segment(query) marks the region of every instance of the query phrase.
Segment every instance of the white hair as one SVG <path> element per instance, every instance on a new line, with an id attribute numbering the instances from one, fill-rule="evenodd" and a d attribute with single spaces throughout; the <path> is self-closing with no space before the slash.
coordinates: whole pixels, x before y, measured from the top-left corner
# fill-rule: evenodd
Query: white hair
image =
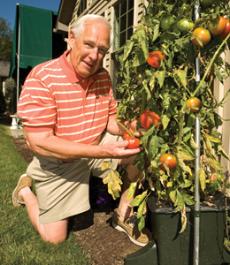
<path id="1" fill-rule="evenodd" d="M 78 19 L 72 23 L 70 25 L 69 29 L 73 32 L 75 37 L 77 37 L 82 33 L 87 22 L 92 21 L 99 21 L 103 23 L 107 26 L 109 31 L 110 31 L 110 42 L 112 38 L 111 32 L 112 34 L 111 27 L 111 26 L 107 19 L 105 17 L 95 14 L 86 14 Z"/>

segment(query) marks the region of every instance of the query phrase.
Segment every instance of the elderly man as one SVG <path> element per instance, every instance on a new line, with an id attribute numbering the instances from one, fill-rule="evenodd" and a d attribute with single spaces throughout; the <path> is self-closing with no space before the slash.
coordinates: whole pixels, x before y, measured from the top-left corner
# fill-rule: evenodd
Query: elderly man
<path id="1" fill-rule="evenodd" d="M 116 121 L 116 101 L 113 96 L 111 81 L 107 72 L 102 66 L 102 61 L 110 46 L 110 26 L 104 17 L 96 15 L 85 15 L 70 27 L 68 39 L 69 49 L 60 57 L 41 64 L 32 69 L 25 82 L 18 105 L 18 114 L 22 121 L 26 140 L 28 145 L 34 153 L 34 157 L 27 169 L 26 173 L 21 176 L 12 195 L 13 203 L 15 207 L 22 205 L 26 206 L 30 220 L 43 240 L 56 244 L 66 239 L 69 217 L 82 213 L 90 208 L 89 199 L 89 181 L 90 173 L 103 177 L 106 172 L 102 172 L 100 165 L 105 161 L 109 161 L 115 170 L 118 164 L 127 164 L 127 174 L 131 181 L 138 175 L 135 167 L 126 163 L 133 160 L 134 155 L 140 152 L 140 148 L 132 149 L 126 149 L 128 142 L 121 140 L 123 130 Z M 129 221 L 130 213 L 129 200 L 126 195 L 127 191 L 122 194 L 118 208 L 114 210 L 113 223 L 115 228 L 126 233 L 133 242 L 142 246 L 147 245 L 150 235 L 138 232 L 136 226 Z M 36 195 L 31 190 L 33 178 Z"/>

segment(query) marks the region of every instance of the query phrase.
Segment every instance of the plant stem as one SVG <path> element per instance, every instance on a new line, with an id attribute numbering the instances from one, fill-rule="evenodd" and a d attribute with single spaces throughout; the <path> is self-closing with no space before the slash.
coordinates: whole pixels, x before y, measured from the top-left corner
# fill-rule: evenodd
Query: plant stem
<path id="1" fill-rule="evenodd" d="M 216 58 L 219 54 L 222 48 L 227 42 L 230 36 L 230 33 L 229 33 L 218 48 L 214 54 L 210 62 L 209 63 L 207 68 L 201 80 L 193 93 L 193 95 L 194 97 L 202 86 L 213 64 L 216 59 Z"/>
<path id="2" fill-rule="evenodd" d="M 134 134 L 123 124 L 117 119 L 118 120 L 116 120 L 119 126 L 126 131 L 129 135 L 129 136 L 134 137 Z"/>

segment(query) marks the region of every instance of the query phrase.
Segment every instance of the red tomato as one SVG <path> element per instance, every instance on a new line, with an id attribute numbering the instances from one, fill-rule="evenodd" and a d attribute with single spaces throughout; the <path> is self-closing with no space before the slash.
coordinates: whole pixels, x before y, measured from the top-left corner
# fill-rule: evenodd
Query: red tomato
<path id="1" fill-rule="evenodd" d="M 192 42 L 195 46 L 202 47 L 209 43 L 211 39 L 211 35 L 209 31 L 209 30 L 206 29 L 202 27 L 197 27 L 197 29 L 196 27 L 192 33 Z"/>
<path id="2" fill-rule="evenodd" d="M 228 18 L 225 26 L 225 27 L 223 31 L 220 35 L 221 38 L 223 39 L 227 37 L 227 36 L 230 32 L 230 21 Z"/>
<path id="3" fill-rule="evenodd" d="M 166 154 L 161 155 L 160 160 L 161 165 L 165 165 L 166 166 L 170 169 L 174 169 L 177 165 L 177 160 L 175 156 L 173 154 L 169 153 L 164 153 Z"/>
<path id="4" fill-rule="evenodd" d="M 220 16 L 222 17 L 220 17 L 213 21 L 211 21 L 209 25 L 209 29 L 213 36 L 217 36 L 221 34 L 224 30 L 227 22 L 228 22 L 228 19 L 224 17 Z"/>
<path id="5" fill-rule="evenodd" d="M 132 137 L 128 139 L 127 138 L 128 142 L 127 148 L 130 149 L 134 149 L 139 147 L 140 145 L 140 140 L 139 139 L 135 137 Z"/>
<path id="6" fill-rule="evenodd" d="M 140 140 L 136 137 L 131 135 L 131 133 L 130 133 L 126 131 L 125 133 L 124 131 L 123 138 L 123 139 L 128 141 L 128 143 L 127 148 L 130 149 L 134 149 L 139 147 L 140 145 Z"/>
<path id="7" fill-rule="evenodd" d="M 159 68 L 161 64 L 161 62 L 165 57 L 165 56 L 160 50 L 156 50 L 156 51 L 149 52 L 148 59 L 147 57 L 147 62 L 151 67 L 155 68 Z"/>
<path id="8" fill-rule="evenodd" d="M 145 110 L 140 116 L 140 120 L 141 126 L 145 129 L 149 129 L 153 124 L 156 127 L 160 126 L 159 125 L 160 120 L 160 116 L 156 113 L 152 111 L 148 110 Z"/>

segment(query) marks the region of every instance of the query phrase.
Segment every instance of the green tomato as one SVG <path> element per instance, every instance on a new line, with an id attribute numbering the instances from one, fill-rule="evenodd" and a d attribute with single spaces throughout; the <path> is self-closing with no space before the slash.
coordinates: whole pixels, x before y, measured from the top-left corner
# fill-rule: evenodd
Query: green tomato
<path id="1" fill-rule="evenodd" d="M 180 19 L 177 23 L 177 28 L 182 32 L 187 32 L 193 29 L 194 25 L 194 23 L 190 20 L 186 18 L 184 18 Z"/>
<path id="2" fill-rule="evenodd" d="M 165 15 L 161 18 L 160 22 L 160 26 L 163 31 L 169 30 L 172 25 L 173 25 L 175 21 L 175 17 L 170 15 Z"/>

